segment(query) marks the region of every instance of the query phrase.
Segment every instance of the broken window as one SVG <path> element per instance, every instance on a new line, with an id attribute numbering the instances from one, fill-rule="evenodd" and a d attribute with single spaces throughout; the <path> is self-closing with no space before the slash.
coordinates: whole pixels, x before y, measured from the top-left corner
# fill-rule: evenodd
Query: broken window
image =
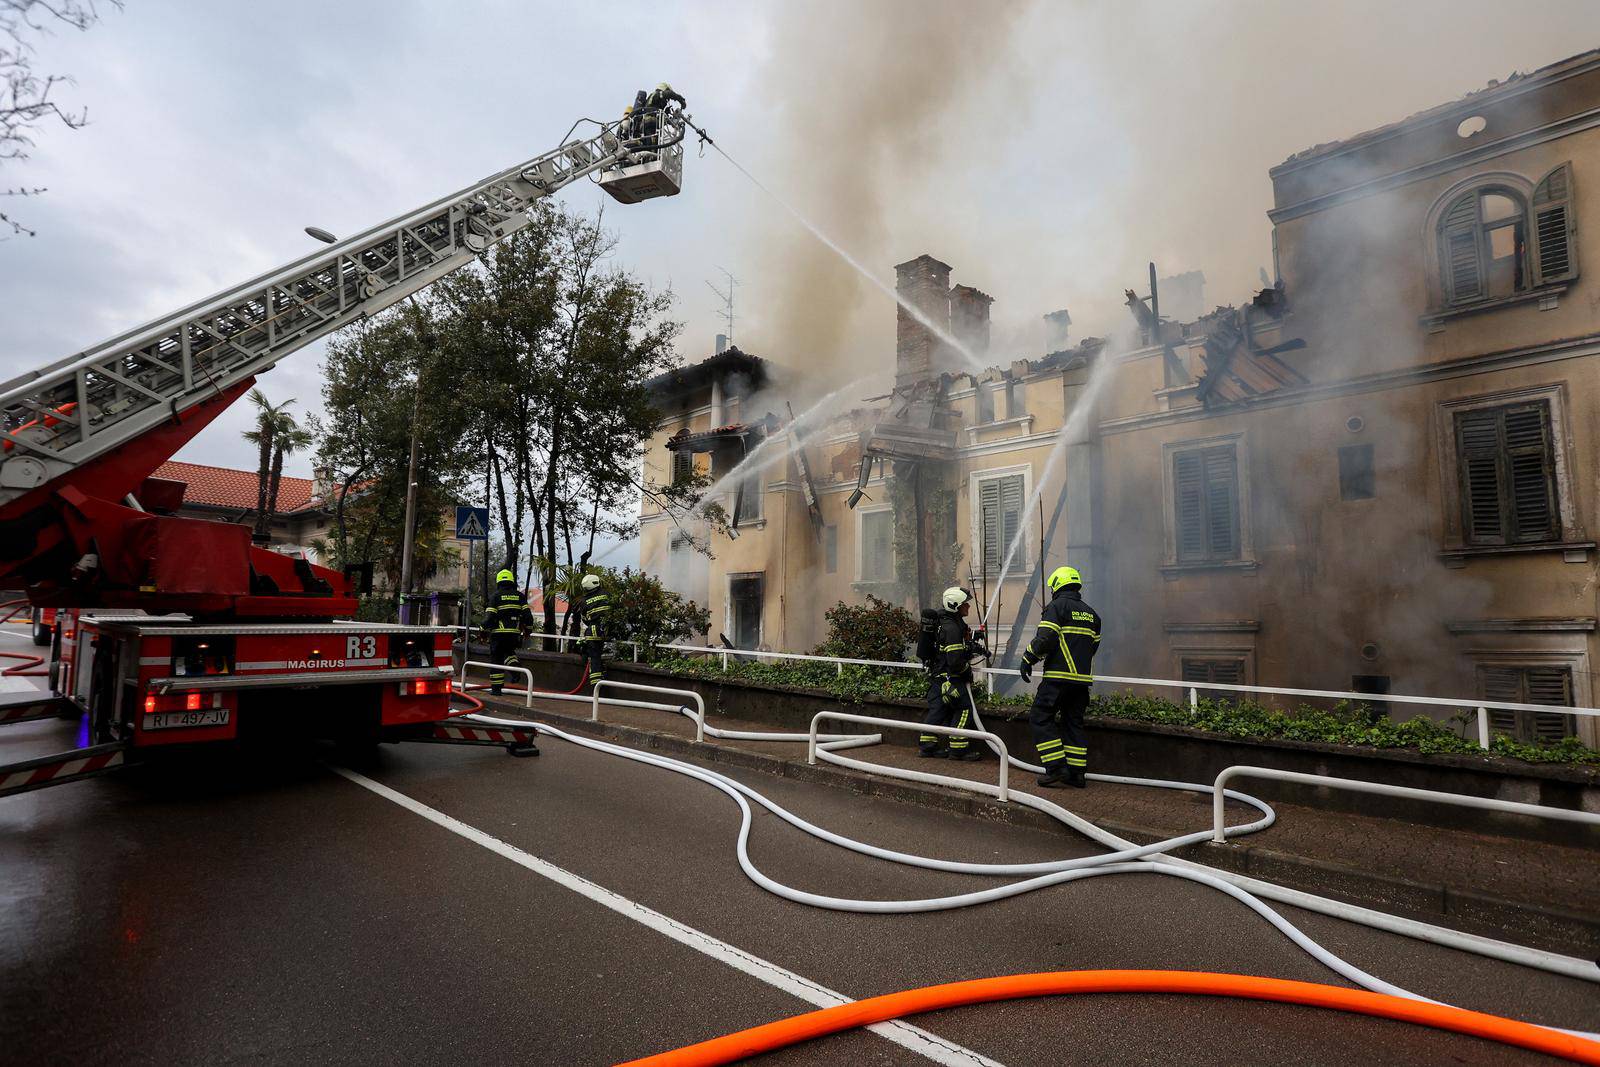
<path id="1" fill-rule="evenodd" d="M 836 573 L 837 569 L 838 531 L 837 525 L 825 525 L 823 533 L 823 544 L 826 572 L 830 574 Z"/>
<path id="2" fill-rule="evenodd" d="M 1174 510 L 1176 553 L 1178 562 L 1212 562 L 1240 559 L 1240 528 L 1238 478 L 1236 450 L 1233 443 L 1174 452 L 1173 459 Z"/>
<path id="3" fill-rule="evenodd" d="M 981 564 L 987 574 L 995 574 L 1001 570 L 1013 540 L 1019 541 L 1010 568 L 1011 573 L 1025 572 L 1027 568 L 1026 539 L 1018 537 L 1026 501 L 1024 477 L 1020 474 L 978 480 L 981 517 Z"/>
<path id="4" fill-rule="evenodd" d="M 1387 694 L 1391 692 L 1391 676 L 1367 675 L 1353 675 L 1351 685 L 1352 692 L 1367 694 Z M 1387 718 L 1390 714 L 1391 704 L 1386 701 L 1365 701 L 1363 702 L 1375 718 Z"/>
<path id="5" fill-rule="evenodd" d="M 1562 164 L 1544 177 L 1534 188 L 1531 213 L 1523 197 L 1509 188 L 1491 187 L 1476 189 L 1459 196 L 1442 215 L 1439 226 L 1439 254 L 1442 288 L 1447 305 L 1457 305 L 1507 297 L 1532 287 L 1571 279 L 1577 274 L 1571 164 Z"/>
<path id="6" fill-rule="evenodd" d="M 756 475 L 742 481 L 736 496 L 737 510 L 736 525 L 760 519 L 762 514 L 762 484 L 760 476 Z"/>
<path id="7" fill-rule="evenodd" d="M 986 384 L 979 384 L 976 390 L 976 424 L 980 425 L 994 422 L 996 417 L 995 413 L 994 390 Z"/>
<path id="8" fill-rule="evenodd" d="M 1375 497 L 1374 449 L 1371 443 L 1339 447 L 1338 452 L 1340 492 L 1341 501 L 1371 499 Z"/>
<path id="9" fill-rule="evenodd" d="M 1464 539 L 1471 545 L 1512 545 L 1556 540 L 1559 536 L 1558 513 L 1554 476 L 1555 468 L 1549 404 L 1544 400 L 1457 412 L 1455 421 Z"/>
<path id="10" fill-rule="evenodd" d="M 1010 419 L 1018 418 L 1025 414 L 1024 405 L 1024 387 L 1022 383 L 1013 379 L 1006 379 L 1003 388 L 1005 399 L 1005 418 Z"/>
<path id="11" fill-rule="evenodd" d="M 1485 700 L 1555 706 L 1572 706 L 1572 671 L 1567 665 L 1480 665 L 1478 672 L 1480 694 Z M 1572 734 L 1572 717 L 1563 714 L 1507 711 L 1490 709 L 1489 714 L 1491 730 L 1523 741 L 1536 742 L 1555 742 Z"/>
<path id="12" fill-rule="evenodd" d="M 891 581 L 894 577 L 894 518 L 892 510 L 885 509 L 860 513 L 860 581 Z"/>
<path id="13" fill-rule="evenodd" d="M 763 602 L 763 574 L 729 576 L 729 618 L 733 642 L 736 648 L 754 650 L 760 645 Z"/>

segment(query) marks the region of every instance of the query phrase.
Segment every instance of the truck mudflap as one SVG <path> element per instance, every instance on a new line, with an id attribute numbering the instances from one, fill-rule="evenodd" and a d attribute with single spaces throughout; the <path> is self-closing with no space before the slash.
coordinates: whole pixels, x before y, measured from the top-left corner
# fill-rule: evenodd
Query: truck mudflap
<path id="1" fill-rule="evenodd" d="M 0 797 L 106 774 L 125 767 L 128 748 L 125 743 L 116 742 L 83 748 L 0 766 Z"/>
<path id="2" fill-rule="evenodd" d="M 524 757 L 540 755 L 534 740 L 538 734 L 534 723 L 516 727 L 491 726 L 453 722 L 435 722 L 416 725 L 384 728 L 383 740 L 427 743 L 473 745 L 487 745 L 503 747 L 511 755 Z"/>

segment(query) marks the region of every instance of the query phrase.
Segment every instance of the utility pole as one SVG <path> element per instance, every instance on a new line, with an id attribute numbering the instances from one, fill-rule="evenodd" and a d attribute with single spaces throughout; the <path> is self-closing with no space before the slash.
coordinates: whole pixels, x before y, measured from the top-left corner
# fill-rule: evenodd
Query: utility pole
<path id="1" fill-rule="evenodd" d="M 407 488 L 405 509 L 401 585 L 402 597 L 411 591 L 413 570 L 414 538 L 416 515 L 417 474 L 419 443 L 418 421 L 420 404 L 420 383 L 421 375 L 419 366 L 414 392 Z"/>
<path id="2" fill-rule="evenodd" d="M 434 347 L 435 339 L 413 294 L 410 299 L 419 321 L 418 341 L 424 357 L 418 361 L 413 397 L 413 410 L 411 422 L 410 449 L 405 510 L 400 590 L 403 607 L 405 595 L 411 591 L 413 572 L 419 438 L 420 392 L 421 380 L 426 362 Z"/>

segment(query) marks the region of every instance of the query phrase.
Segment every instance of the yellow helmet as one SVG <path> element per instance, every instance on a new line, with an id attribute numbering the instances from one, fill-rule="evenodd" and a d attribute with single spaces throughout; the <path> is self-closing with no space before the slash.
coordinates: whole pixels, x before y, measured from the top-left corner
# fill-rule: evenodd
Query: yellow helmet
<path id="1" fill-rule="evenodd" d="M 515 582 L 515 575 L 510 569 L 502 569 L 496 576 L 496 582 Z"/>
<path id="2" fill-rule="evenodd" d="M 1053 594 L 1068 586 L 1081 586 L 1082 580 L 1078 570 L 1070 566 L 1062 566 L 1055 569 L 1050 575 L 1048 581 L 1049 588 Z"/>
<path id="3" fill-rule="evenodd" d="M 633 105 L 630 104 L 625 107 L 624 114 L 625 116 L 629 116 L 633 113 L 634 109 Z"/>
<path id="4" fill-rule="evenodd" d="M 658 83 L 657 90 L 665 92 L 671 91 L 671 87 L 667 82 Z"/>

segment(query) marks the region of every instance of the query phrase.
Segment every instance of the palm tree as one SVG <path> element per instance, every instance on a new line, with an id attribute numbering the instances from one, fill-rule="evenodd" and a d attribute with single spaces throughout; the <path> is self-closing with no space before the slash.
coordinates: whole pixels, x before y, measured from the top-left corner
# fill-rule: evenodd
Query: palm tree
<path id="1" fill-rule="evenodd" d="M 268 524 L 276 513 L 283 466 L 286 457 L 311 446 L 314 440 L 310 431 L 299 427 L 289 415 L 283 413 L 273 439 L 273 452 L 268 500 L 265 514 Z"/>
<path id="2" fill-rule="evenodd" d="M 275 509 L 277 478 L 273 471 L 273 462 L 276 440 L 280 433 L 300 432 L 285 409 L 295 402 L 293 398 L 274 406 L 260 389 L 256 387 L 248 396 L 256 410 L 256 427 L 243 433 L 243 438 L 258 447 L 258 491 L 254 537 L 255 542 L 265 543 L 270 540 L 271 511 Z M 281 474 L 281 455 L 278 460 L 278 469 Z"/>

